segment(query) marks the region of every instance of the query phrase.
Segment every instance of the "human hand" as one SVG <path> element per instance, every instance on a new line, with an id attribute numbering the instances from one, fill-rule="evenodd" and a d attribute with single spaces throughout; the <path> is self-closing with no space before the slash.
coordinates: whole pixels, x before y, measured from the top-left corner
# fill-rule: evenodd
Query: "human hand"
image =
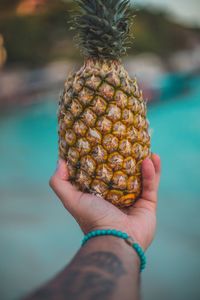
<path id="1" fill-rule="evenodd" d="M 143 189 L 140 200 L 139 198 L 131 208 L 119 209 L 107 201 L 97 196 L 91 194 L 87 194 L 77 190 L 68 180 L 68 173 L 67 166 L 64 160 L 59 159 L 58 167 L 55 173 L 50 180 L 50 185 L 62 202 L 65 208 L 69 211 L 79 224 L 85 234 L 92 230 L 99 229 L 116 229 L 127 233 L 137 241 L 145 251 L 148 248 L 152 241 L 155 233 L 156 225 L 156 217 L 157 195 L 160 177 L 160 157 L 153 153 L 151 159 L 147 158 L 142 162 L 142 183 Z"/>

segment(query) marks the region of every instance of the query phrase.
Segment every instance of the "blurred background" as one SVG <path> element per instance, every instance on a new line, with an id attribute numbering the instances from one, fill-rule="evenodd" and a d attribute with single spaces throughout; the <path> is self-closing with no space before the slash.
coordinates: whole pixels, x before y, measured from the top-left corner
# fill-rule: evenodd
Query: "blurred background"
<path id="1" fill-rule="evenodd" d="M 19 299 L 55 275 L 72 257 L 80 245 L 82 234 L 72 217 L 65 211 L 48 186 L 48 181 L 55 168 L 57 157 L 57 124 L 56 115 L 59 97 L 66 77 L 69 72 L 77 69 L 82 64 L 82 58 L 73 41 L 73 32 L 69 31 L 69 20 L 75 1 L 29 0 L 0 0 L 0 238 L 1 244 L 0 267 L 0 300 Z M 148 251 L 148 264 L 142 280 L 142 292 L 144 300 L 167 299 L 200 299 L 200 288 L 199 284 L 200 272 L 200 184 L 200 16 L 200 0 L 194 0 L 141 0 L 135 1 L 133 13 L 135 16 L 133 29 L 135 38 L 127 56 L 122 59 L 131 76 L 137 75 L 140 84 L 148 101 L 148 116 L 151 124 L 152 150 L 161 156 L 163 165 L 158 212 L 158 228 L 155 241 Z"/>

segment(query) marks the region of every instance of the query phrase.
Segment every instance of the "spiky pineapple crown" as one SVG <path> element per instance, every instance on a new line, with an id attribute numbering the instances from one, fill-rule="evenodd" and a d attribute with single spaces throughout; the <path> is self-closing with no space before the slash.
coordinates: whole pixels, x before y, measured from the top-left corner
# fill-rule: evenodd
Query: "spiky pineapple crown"
<path id="1" fill-rule="evenodd" d="M 78 44 L 83 53 L 86 57 L 113 59 L 119 59 L 122 55 L 126 53 L 128 43 L 130 39 L 130 0 L 76 0 L 80 8 L 80 12 L 74 17 L 73 24 L 73 29 L 76 29 Z"/>

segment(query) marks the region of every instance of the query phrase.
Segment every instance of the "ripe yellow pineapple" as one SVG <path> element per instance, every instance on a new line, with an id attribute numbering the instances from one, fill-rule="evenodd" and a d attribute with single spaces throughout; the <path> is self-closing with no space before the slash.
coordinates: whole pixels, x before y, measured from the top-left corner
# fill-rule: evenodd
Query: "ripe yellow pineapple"
<path id="1" fill-rule="evenodd" d="M 141 194 L 141 163 L 150 153 L 150 138 L 148 132 L 148 123 L 146 119 L 146 104 L 135 79 L 131 79 L 121 63 L 120 58 L 126 51 L 126 44 L 129 36 L 130 18 L 129 0 L 76 0 L 80 6 L 80 13 L 74 19 L 74 27 L 78 33 L 79 45 L 84 55 L 85 60 L 84 64 L 80 70 L 68 78 L 65 84 L 64 92 L 60 102 L 59 113 L 59 148 L 60 156 L 65 159 L 68 166 L 70 180 L 79 190 L 101 196 L 115 205 L 122 207 L 130 206 Z"/>

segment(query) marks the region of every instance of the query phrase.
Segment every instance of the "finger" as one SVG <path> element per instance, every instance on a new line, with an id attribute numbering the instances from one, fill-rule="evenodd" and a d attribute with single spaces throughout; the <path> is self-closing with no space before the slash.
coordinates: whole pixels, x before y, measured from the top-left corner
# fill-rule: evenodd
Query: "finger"
<path id="1" fill-rule="evenodd" d="M 142 166 L 142 193 L 141 197 L 152 202 L 155 202 L 156 200 L 157 187 L 156 182 L 156 173 L 154 165 L 151 159 L 147 158 L 143 161 Z"/>
<path id="2" fill-rule="evenodd" d="M 156 177 L 156 183 L 157 187 L 158 187 L 160 179 L 161 171 L 161 162 L 160 157 L 156 154 L 152 153 L 151 159 L 153 163 L 155 169 Z"/>
<path id="3" fill-rule="evenodd" d="M 58 162 L 56 171 L 54 175 L 55 175 L 62 180 L 63 180 L 67 181 L 69 176 L 66 162 L 62 159 L 59 159 Z"/>
<path id="4" fill-rule="evenodd" d="M 144 211 L 148 210 L 153 212 L 154 213 L 155 213 L 156 207 L 156 203 L 157 199 L 156 194 L 156 174 L 154 166 L 152 161 L 148 158 L 146 158 L 142 163 L 142 193 L 140 199 L 139 199 L 134 203 L 133 207 L 130 208 L 128 214 L 133 216 L 138 209 Z"/>
<path id="5" fill-rule="evenodd" d="M 154 153 L 152 153 L 151 158 L 152 162 L 153 162 L 156 174 L 160 174 L 161 170 L 161 166 L 160 159 L 159 155 L 158 155 Z"/>
<path id="6" fill-rule="evenodd" d="M 133 207 L 130 208 L 128 212 L 129 215 L 135 215 L 136 211 L 147 211 L 145 210 L 151 211 L 154 215 L 156 210 L 157 204 L 157 182 L 156 184 L 157 177 L 159 173 L 160 167 L 157 158 L 153 157 L 153 161 L 151 159 L 147 158 L 143 161 L 142 166 L 142 193 L 140 199 L 139 199 L 134 203 Z M 155 162 L 155 166 L 154 166 L 153 162 Z"/>
<path id="7" fill-rule="evenodd" d="M 49 183 L 51 187 L 58 197 L 59 197 L 63 204 L 71 214 L 74 210 L 76 206 L 77 201 L 79 200 L 82 194 L 82 193 L 77 190 L 68 180 L 69 174 L 68 175 L 67 165 L 65 161 L 61 159 L 60 159 L 58 163 L 58 166 L 55 173 L 54 174 L 51 178 Z"/>
<path id="8" fill-rule="evenodd" d="M 155 188 L 155 180 L 156 174 L 154 166 L 152 160 L 148 158 L 146 158 L 142 163 L 142 178 L 143 190 L 146 192 L 150 192 L 154 190 Z"/>
<path id="9" fill-rule="evenodd" d="M 68 174 L 67 165 L 65 161 L 61 160 L 58 165 L 58 167 L 55 173 L 50 180 L 50 185 L 62 202 L 64 206 L 77 221 L 81 226 L 84 226 L 85 230 L 88 231 L 87 229 L 90 223 L 98 223 L 101 218 L 105 218 L 109 213 L 112 208 L 113 211 L 113 205 L 110 203 L 99 197 L 97 197 L 91 194 L 86 194 L 82 192 L 77 190 L 76 187 L 71 184 L 68 180 L 69 175 Z"/>

